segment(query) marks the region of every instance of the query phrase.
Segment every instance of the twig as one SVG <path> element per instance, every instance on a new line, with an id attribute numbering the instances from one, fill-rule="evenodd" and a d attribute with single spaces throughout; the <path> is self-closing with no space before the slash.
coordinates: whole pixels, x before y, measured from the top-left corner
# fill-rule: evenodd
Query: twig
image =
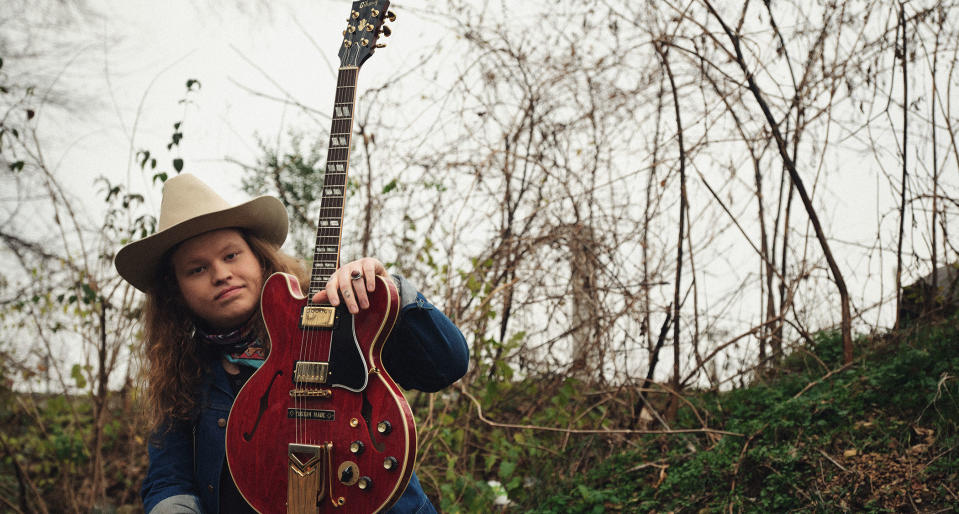
<path id="1" fill-rule="evenodd" d="M 947 489 L 946 490 L 954 499 L 959 500 L 959 495 L 958 495 L 953 491 L 949 488 L 947 484 L 943 483 L 944 484 L 941 484 L 943 488 Z"/>
<path id="2" fill-rule="evenodd" d="M 828 379 L 835 374 L 842 372 L 851 367 L 854 361 L 845 364 L 839 368 L 831 371 L 822 377 L 808 384 L 800 391 L 793 396 L 792 399 L 796 399 L 797 398 L 816 385 L 823 382 Z"/>
<path id="3" fill-rule="evenodd" d="M 21 487 L 23 506 L 28 509 L 26 494 L 24 483 L 36 497 L 36 507 L 38 511 L 44 514 L 48 514 L 48 510 L 42 495 L 21 465 L 16 455 L 10 447 L 5 437 L 0 436 L 0 443 L 3 446 L 4 452 L 10 459 L 14 467 L 18 482 Z"/>
<path id="4" fill-rule="evenodd" d="M 475 404 L 479 419 L 488 425 L 503 428 L 535 430 L 557 432 L 569 434 L 675 434 L 698 433 L 715 434 L 742 437 L 745 434 L 708 428 L 690 429 L 652 430 L 624 429 L 574 429 L 551 427 L 535 425 L 530 425 L 503 423 L 493 421 L 484 416 L 480 402 L 461 385 L 457 388 Z"/>
<path id="5" fill-rule="evenodd" d="M 952 447 L 940 453 L 934 457 L 928 462 L 923 465 L 923 468 L 926 468 L 943 456 L 949 453 L 957 447 L 955 446 Z"/>
<path id="6" fill-rule="evenodd" d="M 633 467 L 624 471 L 624 473 L 628 473 L 640 470 L 649 467 L 655 467 L 659 469 L 664 469 L 670 466 L 667 464 L 661 464 L 654 462 L 646 462 L 648 463 L 643 463 Z"/>
<path id="7" fill-rule="evenodd" d="M 738 472 L 750 444 L 770 423 L 767 422 L 748 437 L 741 450 L 732 474 L 733 478 L 730 489 L 730 497 L 735 490 L 737 483 Z"/>
<path id="8" fill-rule="evenodd" d="M 837 461 L 834 459 L 822 449 L 818 449 L 817 451 L 832 463 L 844 472 L 848 472 L 848 470 Z"/>

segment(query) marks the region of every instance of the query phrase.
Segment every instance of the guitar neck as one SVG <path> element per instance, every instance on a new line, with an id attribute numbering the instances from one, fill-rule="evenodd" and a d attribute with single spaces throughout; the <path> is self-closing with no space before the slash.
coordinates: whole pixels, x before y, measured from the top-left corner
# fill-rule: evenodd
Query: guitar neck
<path id="1" fill-rule="evenodd" d="M 338 75 L 326 165 L 321 196 L 321 202 L 309 291 L 309 297 L 322 290 L 338 266 L 342 231 L 342 223 L 345 205 L 354 110 L 358 67 L 340 67 Z"/>

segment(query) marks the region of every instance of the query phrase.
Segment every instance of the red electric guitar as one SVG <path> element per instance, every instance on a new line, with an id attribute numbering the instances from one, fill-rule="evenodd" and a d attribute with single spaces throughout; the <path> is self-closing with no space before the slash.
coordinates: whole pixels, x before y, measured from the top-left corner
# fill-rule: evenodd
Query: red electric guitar
<path id="1" fill-rule="evenodd" d="M 370 296 L 370 307 L 353 316 L 343 307 L 315 304 L 308 300 L 326 284 L 338 263 L 358 70 L 374 51 L 378 35 L 390 33 L 383 18 L 395 19 L 386 0 L 354 1 L 342 46 L 328 153 L 309 294 L 304 298 L 295 277 L 277 272 L 265 282 L 260 303 L 271 344 L 270 356 L 238 393 L 227 423 L 226 452 L 231 474 L 239 490 L 248 503 L 261 513 L 370 513 L 387 509 L 403 494 L 410 478 L 416 451 L 416 433 L 412 413 L 402 393 L 383 367 L 381 352 L 399 313 L 398 294 L 392 281 L 378 276 L 375 290 Z"/>

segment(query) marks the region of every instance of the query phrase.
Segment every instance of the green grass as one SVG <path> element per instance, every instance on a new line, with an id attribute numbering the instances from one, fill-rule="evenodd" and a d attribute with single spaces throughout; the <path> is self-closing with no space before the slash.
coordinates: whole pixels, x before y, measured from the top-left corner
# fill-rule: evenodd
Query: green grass
<path id="1" fill-rule="evenodd" d="M 818 334 L 813 347 L 786 357 L 781 367 L 752 386 L 727 392 L 692 395 L 689 400 L 710 420 L 710 427 L 744 434 L 711 439 L 704 436 L 643 436 L 583 474 L 549 484 L 535 496 L 518 494 L 520 511 L 545 513 L 574 512 L 795 512 L 838 512 L 959 511 L 959 435 L 959 334 L 956 320 L 900 334 L 857 341 L 857 358 L 853 365 L 824 379 L 826 371 L 811 353 L 833 370 L 840 367 L 838 334 Z M 676 426 L 697 427 L 689 409 L 680 410 Z"/>

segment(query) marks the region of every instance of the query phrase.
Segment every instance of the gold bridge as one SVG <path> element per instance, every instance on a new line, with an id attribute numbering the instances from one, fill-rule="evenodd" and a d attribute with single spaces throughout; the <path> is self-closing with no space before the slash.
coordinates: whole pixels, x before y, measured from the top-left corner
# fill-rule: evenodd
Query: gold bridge
<path id="1" fill-rule="evenodd" d="M 312 514 L 316 512 L 318 503 L 328 494 L 324 477 L 328 474 L 329 458 L 332 451 L 333 442 L 328 442 L 321 445 L 297 444 L 293 443 L 288 445 L 288 457 L 289 461 L 287 510 L 287 514 Z"/>
<path id="2" fill-rule="evenodd" d="M 332 389 L 293 389 L 289 391 L 290 398 L 324 399 L 328 399 L 332 397 Z"/>

